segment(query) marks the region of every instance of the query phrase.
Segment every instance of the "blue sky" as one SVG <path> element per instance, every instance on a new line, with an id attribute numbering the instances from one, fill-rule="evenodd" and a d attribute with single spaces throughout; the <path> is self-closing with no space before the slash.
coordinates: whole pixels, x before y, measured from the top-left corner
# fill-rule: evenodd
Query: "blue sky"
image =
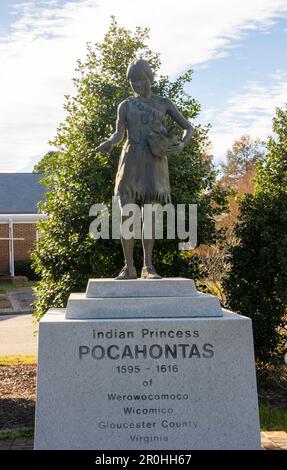
<path id="1" fill-rule="evenodd" d="M 242 128 L 242 132 L 246 132 L 265 139 L 271 133 L 272 119 L 276 106 L 283 106 L 287 101 L 287 63 L 284 58 L 287 53 L 287 19 L 278 18 L 275 23 L 265 30 L 257 30 L 251 31 L 242 38 L 233 42 L 232 47 L 226 57 L 208 61 L 204 67 L 195 65 L 193 80 L 191 87 L 192 94 L 200 102 L 202 111 L 199 118 L 199 122 L 211 122 L 213 129 L 210 136 L 216 141 L 216 150 L 215 155 L 217 160 L 223 160 L 227 146 L 231 143 L 229 132 L 222 136 L 222 144 L 218 135 L 224 134 L 225 120 L 221 120 L 222 114 L 230 108 L 230 101 L 238 96 L 238 107 L 244 98 L 249 99 L 252 120 L 249 113 L 244 113 L 241 117 L 239 109 L 234 110 L 229 118 L 234 119 L 234 125 L 240 121 Z M 266 97 L 271 96 L 270 100 L 261 110 L 256 101 L 264 97 L 264 91 Z M 252 87 L 254 93 L 248 93 L 248 84 Z M 272 95 L 277 90 L 277 98 L 272 99 Z M 261 117 L 261 123 L 257 122 Z"/>
<path id="2" fill-rule="evenodd" d="M 0 86 L 0 172 L 32 171 L 34 165 L 49 148 L 48 142 L 55 134 L 58 125 L 64 118 L 64 95 L 73 91 L 71 82 L 77 58 L 85 56 L 85 42 L 101 40 L 108 26 L 110 15 L 114 14 L 120 23 L 130 28 L 140 25 L 150 27 L 150 46 L 162 54 L 162 72 L 175 77 L 189 67 L 194 68 L 194 77 L 190 89 L 194 97 L 201 103 L 202 109 L 198 122 L 213 124 L 210 134 L 212 149 L 216 162 L 223 160 L 227 150 L 235 139 L 246 133 L 265 139 L 272 132 L 272 120 L 276 106 L 283 106 L 287 101 L 287 0 L 181 0 L 179 8 L 175 8 L 175 0 L 145 0 L 75 0 L 71 1 L 61 0 L 1 0 L 0 5 L 0 51 L 1 63 Z"/>
<path id="3" fill-rule="evenodd" d="M 242 84 L 247 81 L 257 81 L 271 84 L 272 80 L 271 77 L 272 71 L 285 69 L 287 72 L 287 63 L 285 67 L 287 48 L 287 19 L 280 19 L 277 23 L 268 29 L 268 34 L 264 31 L 250 31 L 244 38 L 233 43 L 233 47 L 227 57 L 216 60 L 212 60 L 207 63 L 206 68 L 195 68 L 193 83 L 193 88 L 194 92 L 199 94 L 201 103 L 208 107 L 213 104 L 219 104 L 226 99 L 227 96 L 240 91 Z"/>

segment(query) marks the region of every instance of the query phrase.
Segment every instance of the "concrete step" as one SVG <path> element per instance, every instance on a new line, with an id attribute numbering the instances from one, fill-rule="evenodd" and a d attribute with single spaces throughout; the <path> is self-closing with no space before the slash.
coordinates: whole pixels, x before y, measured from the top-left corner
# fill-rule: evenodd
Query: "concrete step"
<path id="1" fill-rule="evenodd" d="M 87 298 L 84 293 L 72 293 L 69 298 L 67 306 L 66 319 L 73 319 L 128 318 L 170 318 L 193 317 L 222 317 L 222 310 L 219 301 L 215 296 L 199 293 L 189 296 L 143 297 L 111 297 Z"/>
<path id="2" fill-rule="evenodd" d="M 115 297 L 166 297 L 188 296 L 197 295 L 195 284 L 193 280 L 184 278 L 166 278 L 150 280 L 146 279 L 118 280 L 110 278 L 104 279 L 90 279 L 87 286 L 86 297 L 90 298 L 97 297 L 102 297 L 106 298 Z"/>

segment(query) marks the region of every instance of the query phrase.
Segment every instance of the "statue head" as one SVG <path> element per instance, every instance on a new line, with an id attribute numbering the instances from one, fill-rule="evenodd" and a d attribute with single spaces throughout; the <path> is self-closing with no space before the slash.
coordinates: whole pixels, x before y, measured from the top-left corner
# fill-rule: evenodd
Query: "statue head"
<path id="1" fill-rule="evenodd" d="M 150 66 L 146 60 L 142 59 L 138 59 L 130 63 L 127 70 L 127 77 L 130 82 L 131 86 L 135 93 L 141 96 L 149 96 L 151 88 L 152 83 L 154 78 L 152 70 Z"/>

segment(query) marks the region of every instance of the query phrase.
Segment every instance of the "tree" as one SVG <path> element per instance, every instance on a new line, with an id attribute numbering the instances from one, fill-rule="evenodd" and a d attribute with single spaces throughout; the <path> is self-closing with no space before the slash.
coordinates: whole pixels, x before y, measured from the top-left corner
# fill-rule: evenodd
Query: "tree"
<path id="1" fill-rule="evenodd" d="M 256 179 L 255 193 L 245 195 L 240 204 L 239 221 L 234 232 L 240 243 L 231 249 L 231 269 L 224 283 L 229 307 L 244 315 L 251 317 L 253 321 L 256 357 L 264 363 L 282 360 L 286 335 L 287 275 L 287 128 L 287 108 L 277 109 L 273 129 L 276 137 L 271 137 L 268 142 L 266 155 L 259 164 Z"/>
<path id="2" fill-rule="evenodd" d="M 223 304 L 226 302 L 225 295 L 222 286 L 222 282 L 229 267 L 229 263 L 227 254 L 231 246 L 235 246 L 238 242 L 234 232 L 235 225 L 238 219 L 240 197 L 247 193 L 253 193 L 255 185 L 254 181 L 256 173 L 256 163 L 263 158 L 265 151 L 264 143 L 259 139 L 252 139 L 249 135 L 244 135 L 235 141 L 231 149 L 228 150 L 226 156 L 226 164 L 221 164 L 221 173 L 223 174 L 220 180 L 220 185 L 227 191 L 228 199 L 228 210 L 223 214 L 216 218 L 216 228 L 222 233 L 222 237 L 219 237 L 214 245 L 210 246 L 201 246 L 195 251 L 199 256 L 202 266 L 207 278 L 203 280 L 203 286 L 211 293 L 218 296 Z"/>
<path id="3" fill-rule="evenodd" d="M 241 197 L 248 193 L 253 193 L 255 188 L 256 164 L 262 160 L 266 152 L 266 146 L 260 138 L 254 139 L 248 135 L 244 135 L 233 143 L 232 148 L 228 150 L 226 156 L 227 160 L 226 164 L 221 164 L 221 170 L 223 173 L 220 183 L 224 189 L 229 189 L 230 193 L 228 199 L 228 211 L 218 222 L 218 228 L 222 228 L 226 230 L 226 237 L 227 243 L 236 243 L 236 238 L 234 235 L 234 228 L 238 218 L 239 210 L 239 202 Z"/>
<path id="4" fill-rule="evenodd" d="M 263 157 L 265 152 L 264 145 L 261 139 L 254 139 L 247 135 L 243 135 L 233 143 L 232 148 L 227 151 L 226 158 L 227 159 L 226 164 L 221 164 L 221 170 L 223 174 L 223 180 L 228 184 L 236 184 L 239 178 L 243 176 L 259 162 Z"/>
<path id="5" fill-rule="evenodd" d="M 93 48 L 89 43 L 85 62 L 78 61 L 77 76 L 74 80 L 76 90 L 75 97 L 67 96 L 66 107 L 67 117 L 59 127 L 55 138 L 51 143 L 56 151 L 47 155 L 34 169 L 44 173 L 43 183 L 48 187 L 47 200 L 41 204 L 41 209 L 49 217 L 39 222 L 40 239 L 32 256 L 35 269 L 42 279 L 36 289 L 35 315 L 38 319 L 51 307 L 65 307 L 69 293 L 73 290 L 84 291 L 89 277 L 115 276 L 122 265 L 122 252 L 119 240 L 100 240 L 96 242 L 89 234 L 89 208 L 96 203 L 104 203 L 110 207 L 120 150 L 119 146 L 115 147 L 110 156 L 98 154 L 95 148 L 113 132 L 118 103 L 131 94 L 126 77 L 127 65 L 138 56 L 148 60 L 157 75 L 160 65 L 159 55 L 150 50 L 146 44 L 148 29 L 139 27 L 133 32 L 119 26 L 113 17 L 110 27 L 102 43 L 97 43 Z M 199 242 L 209 243 L 216 238 L 213 216 L 220 212 L 225 203 L 224 191 L 216 184 L 216 173 L 210 161 L 203 158 L 208 144 L 208 129 L 198 125 L 191 143 L 179 156 L 170 158 L 169 163 L 173 203 L 198 203 Z M 162 275 L 170 275 L 194 277 L 201 276 L 197 258 L 177 249 L 177 240 L 164 240 L 157 242 L 154 252 L 154 263 Z M 192 70 L 188 71 L 173 82 L 165 76 L 159 76 L 154 85 L 154 92 L 172 99 L 189 120 L 199 115 L 200 105 L 185 91 L 185 87 L 192 79 Z M 139 267 L 141 248 L 135 251 L 135 262 Z"/>
<path id="6" fill-rule="evenodd" d="M 58 163 L 58 159 L 59 155 L 58 152 L 51 150 L 41 159 L 41 161 L 36 164 L 34 168 L 33 173 L 36 173 L 46 175 L 46 176 L 56 168 Z"/>

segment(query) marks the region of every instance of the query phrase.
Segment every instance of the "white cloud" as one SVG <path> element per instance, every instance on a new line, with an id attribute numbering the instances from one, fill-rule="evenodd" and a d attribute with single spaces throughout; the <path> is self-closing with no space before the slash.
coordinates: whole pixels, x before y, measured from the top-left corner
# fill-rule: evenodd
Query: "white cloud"
<path id="1" fill-rule="evenodd" d="M 258 28 L 267 30 L 274 19 L 287 13 L 287 0 L 186 0 L 182 0 L 177 6 L 173 0 L 132 0 L 79 0 L 67 2 L 61 7 L 57 0 L 47 1 L 32 0 L 15 6 L 15 20 L 6 36 L 0 38 L 1 71 L 0 80 L 0 171 L 20 171 L 28 166 L 32 159 L 41 155 L 48 150 L 47 141 L 54 136 L 57 126 L 64 116 L 63 108 L 64 94 L 72 91 L 71 78 L 74 74 L 76 59 L 85 55 L 85 42 L 100 40 L 108 27 L 110 14 L 114 14 L 121 24 L 133 28 L 137 25 L 149 26 L 151 30 L 151 47 L 162 53 L 163 71 L 172 74 L 177 74 L 188 66 L 200 65 L 230 52 L 233 42 L 244 35 L 248 30 Z"/>
<path id="2" fill-rule="evenodd" d="M 268 85 L 258 82 L 250 82 L 246 83 L 241 92 L 235 95 L 223 104 L 224 111 L 221 112 L 217 109 L 206 110 L 206 118 L 214 123 L 210 136 L 213 143 L 213 151 L 217 160 L 222 159 L 226 153 L 227 149 L 231 147 L 234 140 L 244 134 L 265 139 L 272 133 L 272 118 L 274 117 L 276 107 L 283 107 L 287 102 L 287 73 L 279 70 L 270 75 L 270 81 Z"/>

